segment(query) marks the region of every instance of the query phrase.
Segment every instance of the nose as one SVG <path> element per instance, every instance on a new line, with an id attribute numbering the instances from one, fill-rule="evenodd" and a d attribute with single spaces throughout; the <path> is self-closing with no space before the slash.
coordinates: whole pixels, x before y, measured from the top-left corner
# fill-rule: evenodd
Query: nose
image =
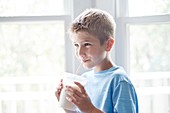
<path id="1" fill-rule="evenodd" d="M 77 49 L 77 53 L 76 51 L 78 57 L 81 58 L 85 56 L 85 49 L 83 47 L 79 46 Z"/>

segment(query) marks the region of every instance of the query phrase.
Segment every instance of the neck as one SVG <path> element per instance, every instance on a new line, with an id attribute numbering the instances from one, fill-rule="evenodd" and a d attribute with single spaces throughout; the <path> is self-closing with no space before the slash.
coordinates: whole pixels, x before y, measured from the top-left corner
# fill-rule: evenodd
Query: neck
<path id="1" fill-rule="evenodd" d="M 96 66 L 93 68 L 95 72 L 98 72 L 109 69 L 114 66 L 114 62 L 113 64 L 110 58 L 107 58 L 105 59 L 97 66 Z"/>

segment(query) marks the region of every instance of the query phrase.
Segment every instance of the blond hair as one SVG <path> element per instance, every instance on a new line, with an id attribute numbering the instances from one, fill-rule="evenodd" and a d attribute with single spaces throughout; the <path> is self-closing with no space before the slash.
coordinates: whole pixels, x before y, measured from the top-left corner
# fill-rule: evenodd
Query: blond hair
<path id="1" fill-rule="evenodd" d="M 87 32 L 92 35 L 98 38 L 99 39 L 101 44 L 102 44 L 110 37 L 114 38 L 115 26 L 116 28 L 115 22 L 113 18 L 110 14 L 105 11 L 97 9 L 87 9 L 76 18 L 75 19 L 72 23 L 69 29 L 70 34 L 71 33 L 75 33 L 84 31 Z"/>

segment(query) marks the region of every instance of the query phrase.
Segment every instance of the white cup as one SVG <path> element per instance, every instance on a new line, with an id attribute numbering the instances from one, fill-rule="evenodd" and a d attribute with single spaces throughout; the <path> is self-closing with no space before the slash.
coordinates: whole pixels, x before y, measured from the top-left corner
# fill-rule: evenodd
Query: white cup
<path id="1" fill-rule="evenodd" d="M 86 78 L 85 78 L 81 76 L 66 72 L 64 72 L 63 77 L 64 75 L 63 82 L 63 88 L 61 92 L 59 102 L 59 106 L 63 108 L 68 110 L 75 111 L 77 107 L 71 102 L 66 99 L 67 95 L 66 91 L 65 93 L 66 87 L 64 86 L 68 85 L 78 89 L 79 91 L 79 87 L 75 84 L 74 83 L 74 82 L 78 82 L 82 84 L 83 86 L 85 85 L 87 81 Z"/>

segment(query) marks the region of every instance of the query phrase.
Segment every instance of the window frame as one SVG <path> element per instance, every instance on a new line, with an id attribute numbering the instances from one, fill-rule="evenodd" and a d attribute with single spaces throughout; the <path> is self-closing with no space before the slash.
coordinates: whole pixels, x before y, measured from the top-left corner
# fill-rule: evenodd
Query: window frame
<path id="1" fill-rule="evenodd" d="M 60 21 L 60 20 L 64 21 L 64 30 L 65 50 L 65 71 L 69 72 L 73 72 L 74 68 L 74 58 L 72 44 L 69 38 L 67 31 L 67 29 L 71 21 L 71 16 L 69 15 L 60 15 L 56 16 L 25 16 L 7 17 L 0 17 L 0 24 L 3 23 L 18 23 L 22 22 L 26 23 L 33 22 L 33 23 L 40 22 L 45 22 Z M 22 92 L 15 92 L 11 91 L 13 92 L 0 92 L 1 98 L 0 96 L 0 101 L 7 101 L 7 103 L 10 99 L 11 103 L 11 107 L 13 108 L 8 109 L 9 111 L 7 112 L 10 112 L 17 113 L 16 104 L 17 101 L 20 100 L 25 100 L 23 101 L 29 100 L 33 100 L 31 101 L 38 100 L 38 101 L 45 100 L 56 100 L 55 96 L 54 95 L 54 91 L 40 91 Z M 0 77 L 0 85 L 10 85 L 14 86 L 16 84 L 21 84 L 25 85 L 30 84 L 55 84 L 59 82 L 59 80 L 57 80 L 57 75 L 53 76 L 48 76 L 30 77 L 31 76 L 25 77 Z M 2 111 L 2 107 L 0 102 L 0 110 L 1 111 Z M 43 103 L 39 105 L 42 107 L 43 105 Z M 61 111 L 58 107 L 59 112 L 61 112 Z M 39 82 L 36 81 L 39 80 Z M 13 90 L 13 87 L 12 88 Z M 28 95 L 25 95 L 26 94 Z M 43 111 L 43 108 L 42 109 Z"/>
<path id="2" fill-rule="evenodd" d="M 116 6 L 115 4 L 116 9 L 115 10 L 116 14 L 116 18 L 115 18 L 117 26 L 115 40 L 116 38 L 115 49 L 115 58 L 116 64 L 117 64 L 124 67 L 130 78 L 133 83 L 138 82 L 139 79 L 141 81 L 152 80 L 168 79 L 170 78 L 169 73 L 164 72 L 156 73 L 158 72 L 152 73 L 145 73 L 143 77 L 143 73 L 141 76 L 139 76 L 135 74 L 134 76 L 133 73 L 130 73 L 130 41 L 128 31 L 128 26 L 131 25 L 136 25 L 153 24 L 170 23 L 170 14 L 156 15 L 144 16 L 132 17 L 128 17 L 128 1 L 120 0 L 116 0 Z M 155 100 L 155 96 L 166 94 L 166 95 L 170 94 L 169 90 L 170 88 L 170 86 L 160 86 L 144 87 L 146 86 L 140 87 L 136 86 L 136 84 L 134 84 L 134 87 L 135 85 L 139 100 L 139 105 L 140 103 L 140 102 L 143 98 L 148 99 L 146 98 L 154 99 L 154 102 L 159 102 L 158 98 L 156 99 Z M 140 106 L 141 110 L 147 106 L 148 105 L 142 105 Z M 153 108 L 149 109 L 153 112 L 156 107 L 154 106 L 153 105 L 154 109 Z M 165 110 L 169 109 L 167 104 L 165 103 L 166 104 L 166 108 Z M 165 96 L 164 98 L 168 101 L 167 98 L 169 97 Z M 159 76 L 163 74 L 165 75 L 163 76 Z"/>
<path id="3" fill-rule="evenodd" d="M 116 32 L 115 41 L 116 39 L 115 48 L 115 60 L 117 64 L 123 66 L 130 76 L 130 73 L 130 41 L 128 35 L 128 30 L 127 32 L 128 26 L 128 25 L 133 24 L 133 25 L 138 24 L 155 24 L 166 23 L 170 23 L 170 14 L 158 15 L 144 16 L 132 17 L 128 17 L 128 1 L 120 0 L 116 0 L 116 6 L 115 4 L 116 10 L 115 8 L 116 13 L 116 17 L 115 20 L 117 25 Z M 120 8 L 123 7 L 125 8 Z"/>

